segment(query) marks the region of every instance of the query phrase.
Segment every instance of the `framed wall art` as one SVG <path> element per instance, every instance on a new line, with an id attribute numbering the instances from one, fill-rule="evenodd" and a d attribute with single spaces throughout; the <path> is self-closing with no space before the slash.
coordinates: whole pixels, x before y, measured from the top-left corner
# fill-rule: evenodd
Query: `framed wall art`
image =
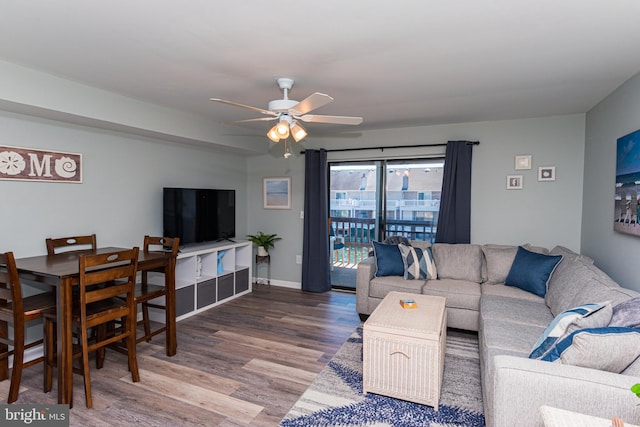
<path id="1" fill-rule="evenodd" d="M 527 170 L 531 169 L 532 160 L 532 156 L 530 155 L 518 155 L 516 156 L 515 157 L 515 169 L 518 170 Z"/>
<path id="2" fill-rule="evenodd" d="M 275 177 L 271 178 L 263 178 L 263 193 L 264 209 L 291 209 L 291 177 Z"/>
<path id="3" fill-rule="evenodd" d="M 640 225 L 638 225 L 638 194 L 640 191 L 640 129 L 618 139 L 617 141 L 616 164 L 616 177 L 614 199 L 614 215 L 613 222 L 615 231 L 632 235 L 640 236 Z"/>
<path id="4" fill-rule="evenodd" d="M 506 188 L 510 190 L 513 189 L 522 189 L 523 187 L 523 176 L 521 175 L 508 175 L 507 178 L 506 182 L 507 186 Z"/>
<path id="5" fill-rule="evenodd" d="M 556 175 L 554 166 L 542 166 L 538 168 L 538 181 L 555 181 L 555 177 Z"/>

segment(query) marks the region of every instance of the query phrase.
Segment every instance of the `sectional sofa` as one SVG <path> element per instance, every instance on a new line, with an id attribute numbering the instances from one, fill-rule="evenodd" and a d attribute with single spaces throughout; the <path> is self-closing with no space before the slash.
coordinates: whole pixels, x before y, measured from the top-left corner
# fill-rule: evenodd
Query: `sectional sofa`
<path id="1" fill-rule="evenodd" d="M 410 242 L 433 260 L 437 276 L 432 278 L 407 280 L 404 275 L 375 276 L 384 257 L 372 256 L 359 263 L 357 275 L 357 311 L 362 315 L 369 315 L 389 291 L 395 291 L 442 296 L 446 297 L 447 321 L 449 327 L 478 332 L 483 396 L 486 423 L 488 427 L 543 426 L 539 408 L 544 405 L 605 418 L 617 416 L 637 425 L 640 420 L 639 400 L 629 391 L 632 385 L 640 382 L 640 309 L 640 294 L 620 286 L 594 265 L 592 260 L 559 246 L 549 250 L 528 245 L 515 246 L 462 244 L 457 245 Z"/>

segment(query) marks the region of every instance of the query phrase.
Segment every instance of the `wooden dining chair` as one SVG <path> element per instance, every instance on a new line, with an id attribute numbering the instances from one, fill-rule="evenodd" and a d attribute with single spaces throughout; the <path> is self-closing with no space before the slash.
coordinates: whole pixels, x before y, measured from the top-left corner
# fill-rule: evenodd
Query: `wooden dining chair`
<path id="1" fill-rule="evenodd" d="M 162 327 L 158 328 L 152 332 L 151 329 L 149 313 L 149 307 L 164 310 L 166 310 L 166 305 L 158 302 L 151 301 L 161 297 L 166 297 L 166 289 L 164 285 L 154 284 L 149 281 L 148 271 L 141 272 L 141 282 L 136 284 L 134 298 L 137 306 L 140 303 L 142 311 L 142 320 L 138 323 L 143 325 L 144 331 L 144 335 L 138 338 L 136 342 L 151 341 L 152 337 L 166 331 L 166 324 Z M 179 248 L 179 238 L 157 237 L 147 236 L 144 237 L 143 248 L 144 252 L 157 251 L 162 251 L 170 253 L 174 256 L 177 256 Z M 155 272 L 165 272 L 163 267 Z"/>
<path id="2" fill-rule="evenodd" d="M 158 298 L 166 297 L 166 288 L 156 280 L 157 284 L 152 282 L 149 272 L 160 273 L 164 273 L 164 267 L 157 270 L 147 270 L 141 272 L 141 281 L 135 284 L 134 299 L 136 306 L 141 305 L 142 319 L 136 323 L 143 326 L 144 334 L 136 339 L 137 344 L 143 341 L 150 342 L 152 337 L 166 331 L 166 324 L 152 331 L 149 313 L 149 307 L 166 311 L 166 303 L 152 302 Z M 157 237 L 148 236 L 144 236 L 143 249 L 145 253 L 156 251 L 166 252 L 176 256 L 179 249 L 179 238 Z M 125 343 L 118 343 L 111 347 L 118 351 L 122 352 L 126 351 Z"/>
<path id="3" fill-rule="evenodd" d="M 13 253 L 7 252 L 0 255 L 0 360 L 4 360 L 13 354 L 13 360 L 10 387 L 7 402 L 11 403 L 17 401 L 23 368 L 32 366 L 43 361 L 44 357 L 39 357 L 24 363 L 24 351 L 28 349 L 43 343 L 42 339 L 25 344 L 25 323 L 44 317 L 45 312 L 55 313 L 56 301 L 55 293 L 51 292 L 38 294 L 23 299 L 21 286 Z M 9 339 L 7 323 L 13 324 L 13 340 Z M 10 351 L 9 347 L 14 347 Z"/>
<path id="4" fill-rule="evenodd" d="M 135 247 L 131 249 L 101 254 L 82 255 L 79 258 L 79 306 L 73 308 L 72 317 L 74 333 L 78 338 L 78 345 L 74 345 L 73 358 L 81 358 L 82 367 L 73 371 L 83 375 L 87 408 L 92 408 L 89 361 L 89 353 L 97 351 L 99 358 L 105 347 L 117 341 L 125 340 L 127 344 L 128 364 L 133 383 L 140 380 L 137 362 L 135 341 L 136 337 L 136 307 L 133 294 L 135 283 L 139 248 Z M 50 391 L 52 386 L 52 369 L 55 364 L 56 320 L 55 316 L 45 315 L 45 392 Z M 124 319 L 117 327 L 107 329 L 107 325 L 112 326 L 115 319 Z M 89 329 L 96 328 L 98 333 L 89 335 Z M 119 295 L 126 295 L 126 299 L 118 298 Z M 104 284 L 96 289 L 94 284 Z"/>
<path id="5" fill-rule="evenodd" d="M 75 251 L 91 249 L 94 250 L 97 248 L 96 239 L 96 234 L 91 235 L 56 238 L 46 238 L 47 255 L 53 255 L 57 253 Z"/>

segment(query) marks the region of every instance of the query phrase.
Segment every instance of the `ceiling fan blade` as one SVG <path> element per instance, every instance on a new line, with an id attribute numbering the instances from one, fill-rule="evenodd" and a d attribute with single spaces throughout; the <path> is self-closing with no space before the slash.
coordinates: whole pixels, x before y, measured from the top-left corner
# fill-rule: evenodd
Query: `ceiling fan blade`
<path id="1" fill-rule="evenodd" d="M 229 122 L 227 123 L 233 124 L 249 122 L 266 121 L 270 121 L 275 120 L 278 118 L 274 116 L 275 117 L 267 117 L 257 118 L 238 120 Z"/>
<path id="2" fill-rule="evenodd" d="M 299 117 L 299 119 L 305 122 L 316 123 L 343 124 L 348 125 L 358 125 L 363 122 L 363 118 L 361 117 L 338 116 L 318 115 L 308 115 L 310 114 Z"/>
<path id="3" fill-rule="evenodd" d="M 302 115 L 328 104 L 334 100 L 331 96 L 322 93 L 316 92 L 301 101 L 290 109 L 289 108 L 289 112 L 294 115 Z"/>
<path id="4" fill-rule="evenodd" d="M 216 98 L 212 98 L 209 100 L 216 102 L 248 109 L 259 112 L 263 114 L 274 116 L 278 114 L 271 111 L 259 108 L 246 105 L 226 100 Z"/>

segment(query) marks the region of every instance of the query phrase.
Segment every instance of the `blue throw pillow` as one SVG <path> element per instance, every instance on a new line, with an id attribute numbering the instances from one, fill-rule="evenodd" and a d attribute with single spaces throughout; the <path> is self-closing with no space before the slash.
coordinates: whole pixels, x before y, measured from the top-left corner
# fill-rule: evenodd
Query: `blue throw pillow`
<path id="1" fill-rule="evenodd" d="M 505 282 L 505 285 L 517 287 L 544 298 L 546 293 L 548 281 L 552 273 L 562 258 L 562 255 L 547 255 L 529 251 L 519 246 L 514 260 Z"/>
<path id="2" fill-rule="evenodd" d="M 401 253 L 398 245 L 380 243 L 373 241 L 377 271 L 376 272 L 376 277 L 389 276 L 404 276 L 404 265 Z"/>

